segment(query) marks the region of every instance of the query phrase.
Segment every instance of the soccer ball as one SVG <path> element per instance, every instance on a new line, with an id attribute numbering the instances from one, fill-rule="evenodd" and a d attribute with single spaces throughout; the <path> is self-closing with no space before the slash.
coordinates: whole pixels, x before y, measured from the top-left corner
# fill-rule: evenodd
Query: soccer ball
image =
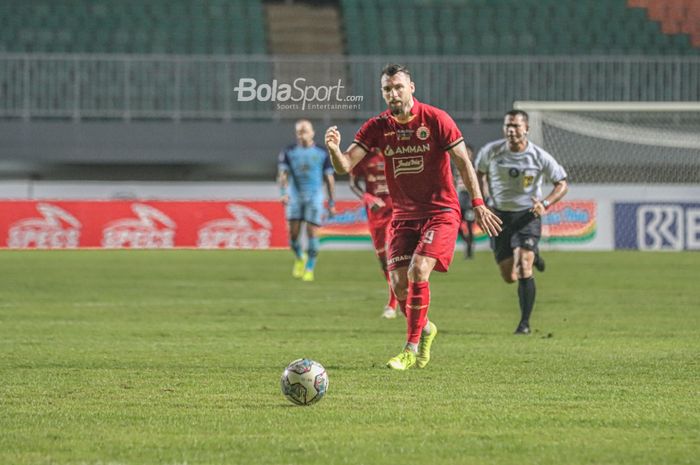
<path id="1" fill-rule="evenodd" d="M 318 362 L 306 358 L 296 360 L 290 363 L 284 371 L 281 378 L 281 389 L 283 394 L 293 403 L 299 405 L 310 405 L 319 401 L 326 394 L 329 384 L 329 379 L 325 368 Z"/>

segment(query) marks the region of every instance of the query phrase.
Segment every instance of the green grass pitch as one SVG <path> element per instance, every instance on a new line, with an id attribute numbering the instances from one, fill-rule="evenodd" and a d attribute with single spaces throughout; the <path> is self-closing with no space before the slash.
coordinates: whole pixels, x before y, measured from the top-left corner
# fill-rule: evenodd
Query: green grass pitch
<path id="1" fill-rule="evenodd" d="M 404 319 L 380 320 L 386 290 L 372 252 L 321 252 L 314 284 L 291 279 L 291 254 L 286 251 L 5 251 L 0 253 L 0 464 L 150 465 L 259 464 L 571 464 L 697 464 L 700 454 L 700 257 L 697 253 L 546 253 L 547 272 L 537 275 L 537 300 L 530 337 L 511 335 L 518 321 L 516 286 L 502 283 L 490 254 L 482 251 L 470 262 L 457 255 L 449 274 L 433 274 L 431 318 L 440 329 L 428 368 L 392 373 L 383 364 L 401 349 L 405 333 Z M 293 406 L 280 393 L 279 378 L 287 363 L 302 356 L 323 362 L 330 375 L 330 390 L 321 402 L 309 408 Z"/>

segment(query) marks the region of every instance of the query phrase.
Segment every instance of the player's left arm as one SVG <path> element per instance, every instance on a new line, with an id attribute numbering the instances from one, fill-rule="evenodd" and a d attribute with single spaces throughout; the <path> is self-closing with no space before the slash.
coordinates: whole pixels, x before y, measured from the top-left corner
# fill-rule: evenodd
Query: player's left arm
<path id="1" fill-rule="evenodd" d="M 326 184 L 327 192 L 327 196 L 328 212 L 330 217 L 334 216 L 336 212 L 335 207 L 335 185 L 334 170 L 332 166 L 330 158 L 326 151 L 323 163 L 323 173 L 324 183 Z"/>
<path id="2" fill-rule="evenodd" d="M 472 200 L 472 205 L 474 209 L 476 220 L 482 229 L 490 236 L 497 236 L 502 229 L 501 225 L 502 221 L 485 205 L 479 185 L 475 170 L 472 164 L 467 147 L 463 141 L 448 150 L 450 156 L 459 172 Z"/>
<path id="3" fill-rule="evenodd" d="M 532 211 L 538 216 L 543 216 L 548 208 L 563 198 L 568 191 L 568 184 L 566 178 L 553 183 L 553 190 L 543 199 L 533 198 L 533 206 Z"/>
<path id="4" fill-rule="evenodd" d="M 280 192 L 280 201 L 285 205 L 289 202 L 288 189 L 288 171 L 281 169 L 278 172 L 278 179 L 277 179 Z"/>
<path id="5" fill-rule="evenodd" d="M 548 152 L 541 152 L 543 172 L 547 179 L 551 180 L 554 186 L 551 192 L 543 199 L 533 198 L 533 207 L 531 210 L 538 216 L 544 215 L 548 207 L 562 199 L 568 191 L 567 174 L 565 170 Z"/>

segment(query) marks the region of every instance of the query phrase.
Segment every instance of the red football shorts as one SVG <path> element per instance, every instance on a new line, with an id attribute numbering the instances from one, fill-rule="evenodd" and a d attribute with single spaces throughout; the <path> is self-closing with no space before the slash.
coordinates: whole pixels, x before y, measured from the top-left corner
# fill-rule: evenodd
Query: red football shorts
<path id="1" fill-rule="evenodd" d="M 368 227 L 372 240 L 375 249 L 378 254 L 385 252 L 391 236 L 391 225 L 392 209 L 385 207 L 373 212 L 368 210 Z"/>
<path id="2" fill-rule="evenodd" d="M 391 221 L 392 235 L 388 256 L 388 269 L 392 270 L 409 265 L 413 255 L 417 254 L 437 259 L 435 270 L 441 272 L 446 272 L 453 258 L 459 228 L 461 221 L 459 212 L 449 211 L 427 218 L 415 220 L 395 220 Z"/>

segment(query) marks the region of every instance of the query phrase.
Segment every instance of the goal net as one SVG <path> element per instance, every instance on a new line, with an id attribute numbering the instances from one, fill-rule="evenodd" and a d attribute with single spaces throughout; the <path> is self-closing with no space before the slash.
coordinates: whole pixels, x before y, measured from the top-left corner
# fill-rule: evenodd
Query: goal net
<path id="1" fill-rule="evenodd" d="M 514 103 L 514 108 L 526 111 L 530 117 L 530 139 L 550 152 L 566 168 L 572 183 L 614 184 L 621 183 L 656 183 L 671 184 L 700 183 L 700 103 L 564 102 L 537 102 L 522 101 Z"/>
<path id="2" fill-rule="evenodd" d="M 514 103 L 514 108 L 526 111 L 530 117 L 530 139 L 552 154 L 567 170 L 569 181 L 580 195 L 591 195 L 591 215 L 599 219 L 595 225 L 589 221 L 588 230 L 596 230 L 593 234 L 603 245 L 612 243 L 615 249 L 684 250 L 700 248 L 700 103 L 566 102 L 534 102 L 522 101 Z M 584 225 L 576 222 L 577 215 L 583 217 L 586 209 L 573 206 L 568 209 L 555 204 L 559 209 L 543 218 L 543 241 L 581 238 Z"/>

